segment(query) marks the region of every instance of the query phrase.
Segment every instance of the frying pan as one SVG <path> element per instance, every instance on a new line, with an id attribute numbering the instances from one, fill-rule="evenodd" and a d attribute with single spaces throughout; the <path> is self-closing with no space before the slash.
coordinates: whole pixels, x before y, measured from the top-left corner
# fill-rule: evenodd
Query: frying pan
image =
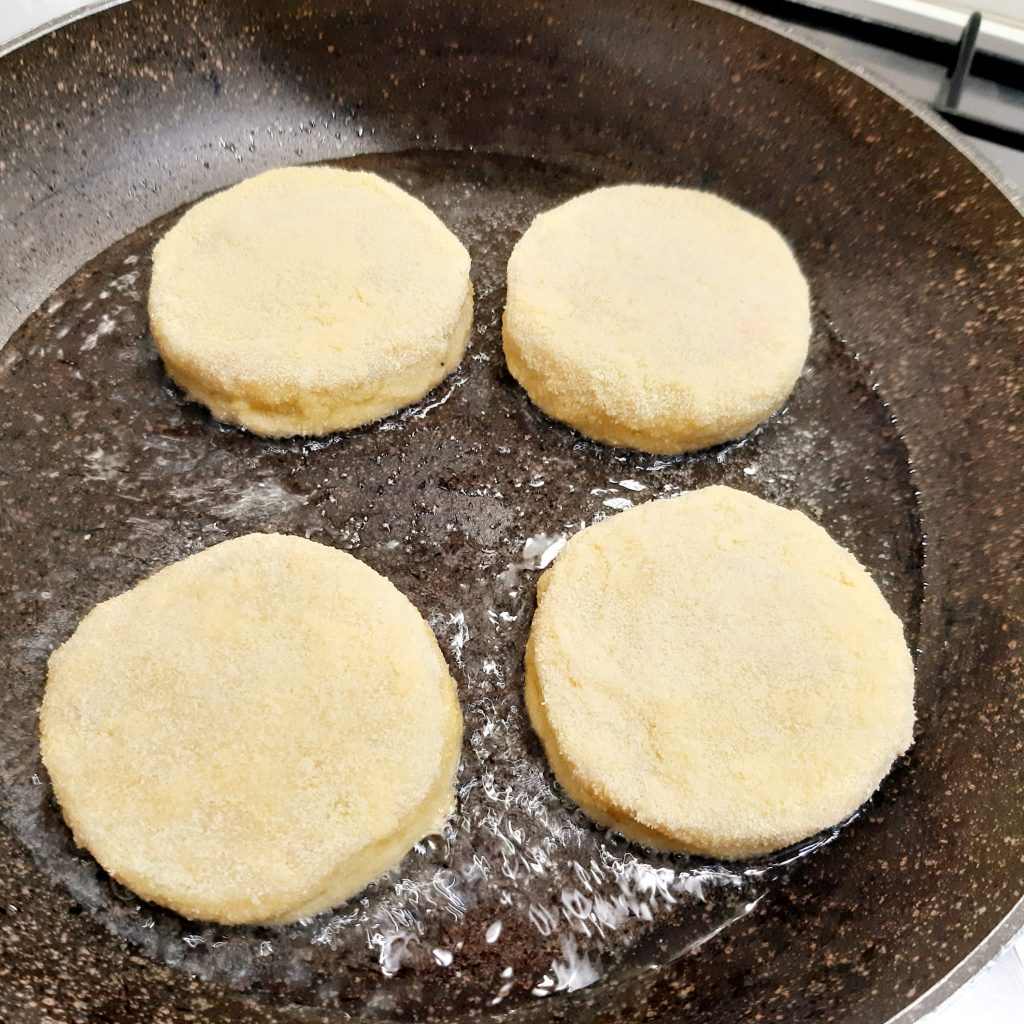
<path id="1" fill-rule="evenodd" d="M 0 998 L 5 1022 L 458 1020 L 914 1022 L 991 957 L 1024 920 L 1021 521 L 1020 342 L 1024 319 L 1024 228 L 1009 198 L 936 128 L 855 74 L 724 7 L 682 2 L 459 3 L 322 0 L 140 0 L 61 27 L 0 61 L 0 338 L 14 334 L 0 354 L 0 780 Z M 395 580 L 435 625 L 458 680 L 467 723 L 458 812 L 444 835 L 422 842 L 396 872 L 338 911 L 285 929 L 217 929 L 136 901 L 71 844 L 40 763 L 34 729 L 47 656 L 91 605 L 189 552 L 250 529 L 295 531 L 353 551 Z M 631 503 L 721 480 L 807 511 L 864 560 L 903 619 L 918 659 L 917 743 L 854 820 L 794 850 L 738 865 L 652 855 L 588 824 L 556 788 L 522 713 L 521 662 L 537 574 L 559 537 Z M 147 332 L 144 302 L 151 245 L 197 197 L 273 165 L 338 159 L 376 170 L 424 198 L 471 247 L 478 300 L 476 331 L 464 366 L 421 404 L 382 423 L 320 442 L 266 441 L 217 425 L 166 382 Z M 713 190 L 766 216 L 791 239 L 814 289 L 814 336 L 809 364 L 787 408 L 746 442 L 675 460 L 604 449 L 543 418 L 504 372 L 499 346 L 504 259 L 534 213 L 586 188 L 621 179 L 676 183 Z"/>

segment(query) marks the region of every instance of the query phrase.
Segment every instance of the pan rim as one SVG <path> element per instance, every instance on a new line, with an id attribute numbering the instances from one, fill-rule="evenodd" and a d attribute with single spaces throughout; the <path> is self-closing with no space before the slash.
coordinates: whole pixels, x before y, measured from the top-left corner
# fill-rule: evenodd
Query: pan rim
<path id="1" fill-rule="evenodd" d="M 128 4 L 132 0 L 92 0 L 64 14 L 51 19 L 5 42 L 0 45 L 0 61 L 18 49 L 46 35 L 64 28 L 73 23 L 87 18 L 111 8 Z"/>
<path id="2" fill-rule="evenodd" d="M 924 122 L 978 169 L 995 186 L 1018 214 L 1024 217 L 1024 192 L 1011 183 L 992 160 L 969 142 L 964 134 L 954 129 L 928 105 L 904 92 L 867 67 L 847 60 L 824 45 L 803 35 L 799 29 L 773 18 L 744 8 L 728 0 L 689 0 L 694 3 L 711 8 L 752 23 L 822 57 L 866 82 Z M 0 44 L 0 60 L 4 60 L 17 50 L 41 37 L 58 31 L 76 22 L 119 6 L 126 6 L 134 0 L 91 0 L 70 11 Z"/>

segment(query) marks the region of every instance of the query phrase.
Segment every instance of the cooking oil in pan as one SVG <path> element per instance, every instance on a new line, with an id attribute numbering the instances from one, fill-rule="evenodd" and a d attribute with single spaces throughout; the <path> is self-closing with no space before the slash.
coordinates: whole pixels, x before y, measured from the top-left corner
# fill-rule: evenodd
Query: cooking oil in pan
<path id="1" fill-rule="evenodd" d="M 512 245 L 537 212 L 600 182 L 596 175 L 509 157 L 408 153 L 359 159 L 429 203 L 471 248 L 477 321 L 463 365 L 420 404 L 375 425 L 324 440 L 264 440 L 216 423 L 168 384 L 148 336 L 145 304 L 151 246 L 177 217 L 173 213 L 113 246 L 63 285 L 4 349 L 1 372 L 9 413 L 0 444 L 0 469 L 22 518 L 10 554 L 12 600 L 0 607 L 0 631 L 12 662 L 0 712 L 0 780 L 11 797 L 11 826 L 31 851 L 55 895 L 143 955 L 260 999 L 343 1009 L 363 1019 L 422 1018 L 440 993 L 446 1006 L 477 1010 L 527 1003 L 701 950 L 715 935 L 762 909 L 773 888 L 788 885 L 790 864 L 835 836 L 832 831 L 799 849 L 751 863 L 725 864 L 651 853 L 595 826 L 559 790 L 529 727 L 522 700 L 523 658 L 538 577 L 578 529 L 636 504 L 711 483 L 728 483 L 809 513 L 867 565 L 913 634 L 919 600 L 921 541 L 906 452 L 880 398 L 823 317 L 817 317 L 809 362 L 787 408 L 743 442 L 687 457 L 664 458 L 595 445 L 538 413 L 505 371 L 499 339 L 505 264 Z M 114 885 L 89 857 L 73 847 L 39 761 L 35 719 L 49 653 L 89 608 L 170 562 L 219 540 L 253 530 L 285 530 L 352 551 L 390 578 L 429 617 L 458 682 L 466 721 L 457 810 L 441 834 L 423 840 L 394 872 L 336 910 L 282 929 L 225 928 L 186 921 Z"/>

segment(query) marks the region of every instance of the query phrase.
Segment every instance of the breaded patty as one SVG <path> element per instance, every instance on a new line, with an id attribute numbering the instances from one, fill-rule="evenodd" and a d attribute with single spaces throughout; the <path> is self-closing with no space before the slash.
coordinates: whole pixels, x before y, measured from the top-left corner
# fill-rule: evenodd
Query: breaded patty
<path id="1" fill-rule="evenodd" d="M 191 398 L 207 406 L 216 417 L 262 435 L 322 435 L 379 419 L 421 398 L 459 363 L 469 338 L 473 308 L 469 252 L 425 205 L 375 174 L 324 167 L 290 167 L 264 173 L 204 200 L 187 212 L 155 247 L 149 302 L 151 331 L 169 374 Z"/>
<path id="2" fill-rule="evenodd" d="M 503 325 L 504 349 L 509 369 L 540 410 L 601 442 L 659 453 L 676 453 L 698 449 L 743 436 L 779 408 L 789 395 L 806 359 L 810 330 L 808 285 L 786 240 L 767 222 L 713 195 L 688 189 L 624 184 L 587 193 L 537 217 L 513 250 L 507 269 L 507 297 Z"/>
<path id="3" fill-rule="evenodd" d="M 542 579 L 527 651 L 526 706 L 555 774 L 567 792 L 591 817 L 641 844 L 660 849 L 733 859 L 777 850 L 843 820 L 867 799 L 912 740 L 914 676 L 901 624 L 864 568 L 808 517 L 727 487 L 716 486 L 639 506 L 575 534 Z"/>
<path id="4" fill-rule="evenodd" d="M 442 827 L 453 807 L 452 785 L 461 747 L 461 718 L 455 687 L 433 634 L 413 605 L 385 578 L 346 553 L 297 537 L 250 533 L 170 565 L 129 591 L 92 609 L 68 641 L 51 655 L 40 721 L 42 756 L 73 836 L 112 876 L 138 894 L 191 918 L 229 923 L 284 923 L 340 903 L 397 864 L 416 841 Z"/>

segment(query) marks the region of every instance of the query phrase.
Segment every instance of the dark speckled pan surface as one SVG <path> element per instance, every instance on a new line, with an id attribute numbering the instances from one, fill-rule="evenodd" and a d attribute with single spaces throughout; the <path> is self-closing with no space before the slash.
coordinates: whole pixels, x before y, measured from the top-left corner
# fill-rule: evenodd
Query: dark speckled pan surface
<path id="1" fill-rule="evenodd" d="M 1024 890 L 1021 355 L 1024 330 L 1024 231 L 1019 213 L 981 171 L 924 122 L 851 73 L 761 27 L 697 3 L 387 3 L 137 0 L 46 36 L 0 60 L 0 339 L 0 458 L 0 1018 L 6 1023 L 522 1020 L 839 1023 L 913 1022 L 929 1005 L 915 1002 L 967 957 L 960 979 L 994 953 Z M 49 652 L 89 608 L 179 556 L 252 529 L 294 531 L 352 551 L 395 580 L 433 623 L 458 680 L 467 722 L 457 813 L 444 834 L 418 845 L 397 871 L 345 907 L 283 930 L 212 928 L 138 901 L 72 845 L 39 760 L 35 721 Z M 918 664 L 918 742 L 854 820 L 794 851 L 738 865 L 652 855 L 590 826 L 555 786 L 523 715 L 521 662 L 540 564 L 558 538 L 631 503 L 723 481 L 808 512 L 866 563 L 905 622 Z M 149 338 L 144 304 L 153 242 L 198 197 L 270 166 L 328 160 L 375 170 L 425 199 L 472 250 L 477 323 L 463 367 L 420 404 L 379 424 L 321 442 L 263 441 L 216 424 L 167 383 Z M 811 358 L 787 408 L 743 443 L 673 460 L 590 444 L 535 412 L 502 367 L 499 326 L 506 255 L 535 213 L 585 188 L 629 179 L 709 188 L 770 218 L 793 242 L 816 297 Z"/>

